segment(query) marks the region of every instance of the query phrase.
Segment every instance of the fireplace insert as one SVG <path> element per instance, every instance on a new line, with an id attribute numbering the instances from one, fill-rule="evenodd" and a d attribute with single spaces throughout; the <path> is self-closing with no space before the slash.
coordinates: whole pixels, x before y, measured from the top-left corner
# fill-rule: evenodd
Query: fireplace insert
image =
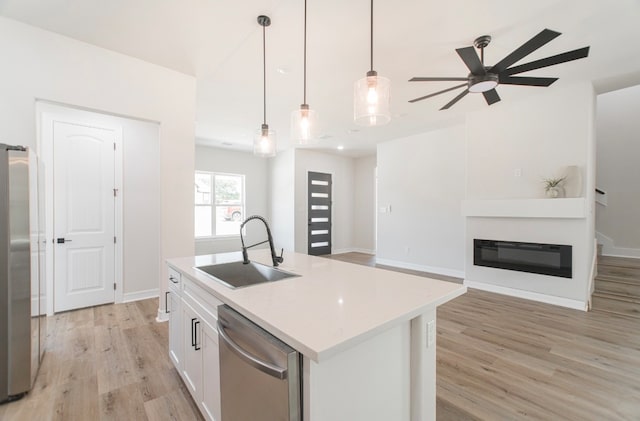
<path id="1" fill-rule="evenodd" d="M 478 239 L 474 239 L 474 265 L 526 272 L 568 278 L 572 278 L 572 246 L 566 245 L 532 243 Z"/>

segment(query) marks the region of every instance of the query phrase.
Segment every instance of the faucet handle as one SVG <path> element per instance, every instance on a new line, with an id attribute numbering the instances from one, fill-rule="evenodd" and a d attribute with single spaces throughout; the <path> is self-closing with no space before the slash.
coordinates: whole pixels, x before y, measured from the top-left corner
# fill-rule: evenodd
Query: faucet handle
<path id="1" fill-rule="evenodd" d="M 276 256 L 276 261 L 280 263 L 284 262 L 283 261 L 283 249 L 282 247 L 280 256 Z"/>

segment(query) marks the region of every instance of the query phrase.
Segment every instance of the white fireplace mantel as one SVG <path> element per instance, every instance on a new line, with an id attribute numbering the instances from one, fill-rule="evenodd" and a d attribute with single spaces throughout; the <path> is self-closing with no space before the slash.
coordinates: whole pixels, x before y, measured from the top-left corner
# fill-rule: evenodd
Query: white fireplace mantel
<path id="1" fill-rule="evenodd" d="M 505 199 L 483 200 L 466 200 L 462 201 L 462 215 L 468 217 L 524 218 L 568 218 L 573 219 L 586 218 L 587 214 L 586 198 L 557 198 L 549 199 L 545 198 L 543 199 Z"/>

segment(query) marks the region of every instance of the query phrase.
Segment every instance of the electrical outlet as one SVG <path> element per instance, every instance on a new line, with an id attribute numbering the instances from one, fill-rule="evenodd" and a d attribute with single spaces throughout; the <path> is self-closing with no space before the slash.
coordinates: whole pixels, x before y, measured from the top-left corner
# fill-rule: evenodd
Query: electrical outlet
<path id="1" fill-rule="evenodd" d="M 427 323 L 427 348 L 428 348 L 432 347 L 435 342 L 436 334 L 435 320 L 432 320 Z"/>
<path id="2" fill-rule="evenodd" d="M 517 177 L 521 177 L 522 175 L 522 169 L 520 168 L 516 168 L 514 171 L 514 176 Z"/>
<path id="3" fill-rule="evenodd" d="M 405 249 L 405 254 L 408 255 L 409 255 L 410 251 L 410 247 L 406 246 L 405 245 L 404 251 Z"/>

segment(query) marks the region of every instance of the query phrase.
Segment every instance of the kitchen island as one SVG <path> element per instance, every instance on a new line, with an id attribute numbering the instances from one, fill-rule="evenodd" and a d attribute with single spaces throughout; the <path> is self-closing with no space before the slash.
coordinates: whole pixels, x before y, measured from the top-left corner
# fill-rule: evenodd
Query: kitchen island
<path id="1" fill-rule="evenodd" d="M 283 263 L 278 267 L 300 276 L 233 290 L 193 267 L 243 260 L 240 253 L 226 253 L 168 260 L 171 302 L 167 307 L 170 312 L 170 353 L 173 361 L 206 418 L 220 421 L 219 396 L 215 398 L 217 367 L 211 359 L 217 358 L 215 322 L 218 304 L 226 304 L 303 355 L 302 374 L 302 414 L 305 421 L 362 420 L 435 420 L 436 343 L 436 307 L 466 292 L 463 285 L 295 253 L 285 253 Z M 193 311 L 204 319 L 201 337 L 207 357 L 199 357 L 200 365 L 188 362 L 190 349 L 181 348 L 183 333 L 197 317 L 184 311 Z M 267 249 L 250 252 L 250 260 L 271 266 L 271 257 Z M 209 364 L 212 374 L 197 374 L 197 368 L 206 371 L 205 364 Z"/>

